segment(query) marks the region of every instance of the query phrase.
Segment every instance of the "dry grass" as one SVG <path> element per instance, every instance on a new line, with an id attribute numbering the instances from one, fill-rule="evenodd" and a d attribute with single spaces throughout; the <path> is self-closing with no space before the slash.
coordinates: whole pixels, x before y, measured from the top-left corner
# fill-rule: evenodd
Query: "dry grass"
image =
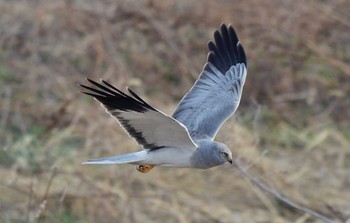
<path id="1" fill-rule="evenodd" d="M 350 121 L 350 75 L 349 2 L 340 0 L 332 1 L 238 1 L 187 1 L 183 0 L 115 1 L 104 0 L 98 1 L 0 1 L 0 8 L 0 109 L 0 195 L 0 222 L 277 222 L 322 222 L 305 213 L 296 211 L 260 190 L 244 178 L 235 167 L 227 165 L 204 171 L 196 170 L 157 168 L 148 174 L 140 174 L 131 166 L 80 166 L 81 161 L 91 158 L 134 151 L 139 148 L 95 102 L 80 94 L 75 84 L 83 81 L 83 76 L 108 79 L 119 87 L 128 85 L 158 108 L 170 114 L 183 94 L 189 89 L 202 67 L 206 57 L 205 43 L 212 38 L 213 31 L 223 22 L 234 24 L 249 57 L 249 71 L 242 103 L 238 112 L 220 131 L 217 140 L 225 142 L 248 169 L 249 173 L 291 200 L 326 216 L 336 222 L 344 222 L 350 217 L 350 136 L 349 131 Z"/>

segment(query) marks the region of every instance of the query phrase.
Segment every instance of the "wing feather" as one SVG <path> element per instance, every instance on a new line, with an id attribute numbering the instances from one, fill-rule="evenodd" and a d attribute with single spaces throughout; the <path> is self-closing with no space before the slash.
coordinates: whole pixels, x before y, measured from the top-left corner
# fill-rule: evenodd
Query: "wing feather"
<path id="1" fill-rule="evenodd" d="M 199 78 L 191 89 L 184 97 L 179 104 L 173 115 L 174 118 L 186 126 L 192 137 L 198 136 L 214 138 L 219 128 L 236 110 L 240 101 L 247 71 L 247 61 L 243 47 L 240 43 L 238 38 L 234 30 L 231 25 L 227 27 L 224 23 L 221 27 L 221 32 L 217 31 L 214 34 L 214 42 L 210 41 L 208 44 L 209 52 L 207 61 Z"/>
<path id="2" fill-rule="evenodd" d="M 148 104 L 135 93 L 129 89 L 130 96 L 122 92 L 107 82 L 102 79 L 100 84 L 90 79 L 86 79 L 94 86 L 78 85 L 89 91 L 82 92 L 93 97 L 101 103 L 109 114 L 116 118 L 119 123 L 128 133 L 132 137 L 141 145 L 146 149 L 154 150 L 163 148 L 164 147 L 179 147 L 183 148 L 196 149 L 196 145 L 192 140 L 185 126 L 173 118 L 166 115 Z"/>

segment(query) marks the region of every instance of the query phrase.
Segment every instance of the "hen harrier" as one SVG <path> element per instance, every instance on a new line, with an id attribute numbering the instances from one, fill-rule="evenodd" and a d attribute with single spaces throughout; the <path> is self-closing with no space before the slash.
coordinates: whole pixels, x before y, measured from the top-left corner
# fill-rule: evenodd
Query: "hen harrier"
<path id="1" fill-rule="evenodd" d="M 213 140 L 219 128 L 236 110 L 239 105 L 247 72 L 247 61 L 244 50 L 232 26 L 223 24 L 220 31 L 214 31 L 214 42 L 210 41 L 208 45 L 209 51 L 207 61 L 198 79 L 190 90 L 183 98 L 172 116 L 168 116 L 150 105 L 128 88 L 130 95 L 125 94 L 104 80 L 100 83 L 87 79 L 93 86 L 79 85 L 85 89 L 84 93 L 93 97 L 103 105 L 108 113 L 117 120 L 120 125 L 142 146 L 143 150 L 137 152 L 86 161 L 82 164 L 131 164 L 138 165 L 137 170 L 141 172 L 146 173 L 156 166 L 181 167 L 205 169 L 220 165 L 228 162 L 232 164 L 232 153 L 225 144 Z"/>

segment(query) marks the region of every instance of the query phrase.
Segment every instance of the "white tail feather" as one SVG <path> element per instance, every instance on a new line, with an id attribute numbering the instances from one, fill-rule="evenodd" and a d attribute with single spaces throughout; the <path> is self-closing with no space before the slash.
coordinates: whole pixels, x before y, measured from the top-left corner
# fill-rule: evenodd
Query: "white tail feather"
<path id="1" fill-rule="evenodd" d="M 145 149 L 141 151 L 135 153 L 131 153 L 115 156 L 108 157 L 96 159 L 89 160 L 82 163 L 83 164 L 120 164 L 137 163 L 143 161 L 145 157 L 146 153 Z"/>

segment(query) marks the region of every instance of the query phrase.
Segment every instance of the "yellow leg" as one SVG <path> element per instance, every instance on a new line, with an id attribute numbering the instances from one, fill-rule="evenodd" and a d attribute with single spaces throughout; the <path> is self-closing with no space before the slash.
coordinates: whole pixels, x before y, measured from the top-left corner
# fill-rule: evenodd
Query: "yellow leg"
<path id="1" fill-rule="evenodd" d="M 138 171 L 143 173 L 147 173 L 148 172 L 152 169 L 153 169 L 154 165 L 139 165 L 137 168 Z"/>

